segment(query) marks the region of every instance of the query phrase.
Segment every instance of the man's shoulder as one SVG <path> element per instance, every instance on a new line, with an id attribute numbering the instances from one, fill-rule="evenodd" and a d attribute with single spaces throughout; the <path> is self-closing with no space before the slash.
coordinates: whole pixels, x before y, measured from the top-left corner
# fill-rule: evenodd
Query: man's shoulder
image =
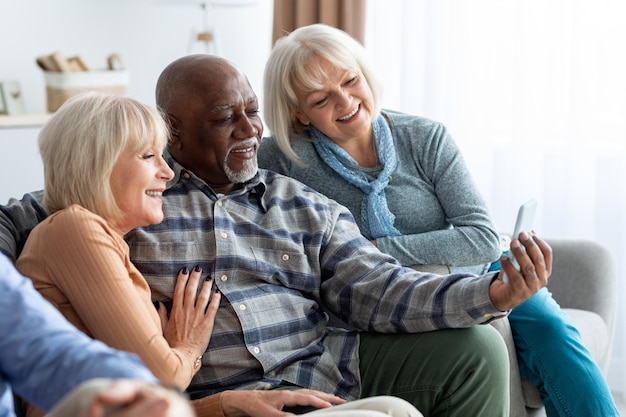
<path id="1" fill-rule="evenodd" d="M 10 198 L 7 204 L 0 206 L 0 212 L 4 213 L 14 211 L 17 209 L 30 209 L 44 217 L 46 216 L 46 212 L 43 204 L 43 200 L 44 194 L 43 190 L 37 190 L 39 191 L 34 191 L 24 194 L 21 199 L 15 198 Z"/>
<path id="2" fill-rule="evenodd" d="M 6 205 L 0 206 L 0 251 L 8 256 L 11 260 L 15 261 L 19 255 L 28 236 L 34 227 L 47 217 L 47 213 L 43 205 L 43 191 L 35 191 L 24 195 L 21 199 L 12 198 Z"/>
<path id="3" fill-rule="evenodd" d="M 291 193 L 297 192 L 306 194 L 317 199 L 329 200 L 326 196 L 322 194 L 305 184 L 291 177 L 269 170 L 263 169 L 259 169 L 259 174 L 261 178 L 266 185 L 267 190 L 270 194 Z"/>
<path id="4" fill-rule="evenodd" d="M 305 198 L 315 204 L 320 204 L 334 207 L 339 205 L 336 201 L 319 192 L 313 188 L 291 177 L 274 172 L 269 170 L 259 169 L 259 173 L 266 187 L 265 194 L 271 198 L 278 197 L 283 199 L 296 197 Z"/>

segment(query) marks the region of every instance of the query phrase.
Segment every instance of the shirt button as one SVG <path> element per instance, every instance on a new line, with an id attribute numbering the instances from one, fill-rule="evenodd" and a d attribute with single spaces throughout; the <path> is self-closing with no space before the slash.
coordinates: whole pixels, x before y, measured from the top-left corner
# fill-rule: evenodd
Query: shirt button
<path id="1" fill-rule="evenodd" d="M 225 232 L 221 232 L 220 236 L 224 239 L 226 239 L 228 236 L 229 235 Z"/>
<path id="2" fill-rule="evenodd" d="M 185 171 L 182 175 L 184 179 L 190 179 L 190 174 L 186 172 Z"/>
<path id="3" fill-rule="evenodd" d="M 485 313 L 484 315 L 483 313 L 483 317 L 488 318 L 492 316 L 492 314 L 490 313 Z"/>
<path id="4" fill-rule="evenodd" d="M 223 206 L 223 202 L 222 200 L 218 200 L 217 203 L 217 205 L 221 207 Z"/>
<path id="5" fill-rule="evenodd" d="M 287 254 L 283 254 L 282 256 L 282 260 L 284 261 L 288 261 L 289 259 L 289 255 Z"/>
<path id="6" fill-rule="evenodd" d="M 222 275 L 220 278 L 220 279 L 222 282 L 226 282 L 228 278 L 227 275 Z"/>
<path id="7" fill-rule="evenodd" d="M 260 349 L 258 347 L 254 347 L 253 350 L 253 352 L 257 354 L 260 353 Z"/>
<path id="8" fill-rule="evenodd" d="M 239 307 L 240 310 L 245 311 L 247 308 L 245 304 L 240 304 Z"/>
<path id="9" fill-rule="evenodd" d="M 269 374 L 269 376 L 274 377 L 276 376 L 276 371 L 271 371 Z"/>
<path id="10" fill-rule="evenodd" d="M 263 388 L 265 390 L 270 390 L 272 388 L 270 384 L 265 384 Z"/>

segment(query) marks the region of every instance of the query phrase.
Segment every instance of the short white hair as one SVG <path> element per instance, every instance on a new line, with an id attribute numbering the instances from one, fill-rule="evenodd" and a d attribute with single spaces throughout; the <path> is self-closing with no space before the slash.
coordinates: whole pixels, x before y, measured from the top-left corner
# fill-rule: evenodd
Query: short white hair
<path id="1" fill-rule="evenodd" d="M 375 75 L 366 50 L 358 41 L 342 30 L 323 24 L 315 24 L 299 28 L 287 35 L 278 39 L 267 61 L 264 74 L 264 111 L 266 124 L 271 131 L 277 144 L 286 156 L 298 164 L 302 163 L 291 147 L 291 137 L 304 135 L 305 128 L 295 116 L 294 110 L 298 108 L 296 89 L 307 91 L 320 88 L 320 82 L 326 78 L 318 58 L 322 58 L 339 68 L 346 70 L 358 68 L 363 74 L 372 92 L 375 115 L 380 111 L 380 83 Z"/>
<path id="2" fill-rule="evenodd" d="M 44 207 L 50 213 L 66 208 L 73 204 L 78 204 L 109 221 L 118 218 L 123 214 L 115 201 L 110 184 L 111 173 L 121 153 L 127 149 L 137 151 L 152 145 L 159 151 L 163 150 L 168 138 L 168 128 L 162 117 L 156 109 L 131 98 L 99 92 L 88 92 L 72 97 L 61 106 L 42 129 L 39 135 L 39 147 L 44 167 Z"/>

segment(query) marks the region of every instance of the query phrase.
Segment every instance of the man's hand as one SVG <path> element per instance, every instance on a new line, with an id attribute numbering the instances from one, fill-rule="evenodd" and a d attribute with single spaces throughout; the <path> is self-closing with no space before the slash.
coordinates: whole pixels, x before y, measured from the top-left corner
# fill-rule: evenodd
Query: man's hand
<path id="1" fill-rule="evenodd" d="M 520 266 L 520 271 L 517 270 L 505 255 L 500 258 L 502 269 L 497 279 L 492 282 L 489 290 L 489 294 L 493 304 L 498 310 L 503 311 L 509 310 L 522 303 L 546 285 L 552 270 L 552 249 L 546 242 L 534 234 L 530 235 L 526 231 L 519 234 L 519 240 L 515 239 L 511 242 L 510 250 Z M 504 271 L 508 278 L 508 283 L 503 282 L 502 278 Z"/>
<path id="2" fill-rule="evenodd" d="M 325 408 L 344 403 L 344 400 L 334 395 L 318 391 L 306 389 L 299 389 L 297 390 L 274 390 L 264 391 L 260 390 L 246 391 L 225 391 L 222 400 L 222 407 L 224 414 L 230 417 L 248 416 L 253 417 L 277 417 L 290 416 L 294 414 L 282 411 L 285 407 L 308 406 L 316 408 Z"/>
<path id="3" fill-rule="evenodd" d="M 179 393 L 159 385 L 147 384 L 140 381 L 120 379 L 114 381 L 97 393 L 81 417 L 196 417 L 189 401 Z"/>

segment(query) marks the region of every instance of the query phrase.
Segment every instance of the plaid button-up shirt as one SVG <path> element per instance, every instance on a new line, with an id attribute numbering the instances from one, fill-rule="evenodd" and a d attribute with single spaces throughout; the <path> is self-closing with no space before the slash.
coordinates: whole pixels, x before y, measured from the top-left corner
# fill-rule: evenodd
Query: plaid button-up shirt
<path id="1" fill-rule="evenodd" d="M 358 350 L 359 344 L 358 330 L 390 333 L 417 332 L 452 327 L 466 327 L 484 322 L 503 314 L 493 307 L 487 292 L 492 276 L 479 278 L 460 274 L 440 277 L 401 267 L 394 259 L 380 252 L 363 237 L 348 210 L 297 181 L 263 170 L 240 190 L 217 196 L 206 183 L 178 164 L 166 153 L 166 158 L 176 173 L 164 194 L 164 221 L 160 224 L 135 230 L 126 236 L 131 249 L 131 259 L 149 282 L 156 300 L 171 299 L 177 273 L 181 267 L 200 265 L 206 275 L 212 277 L 223 296 L 210 343 L 201 368 L 188 390 L 193 398 L 228 389 L 271 389 L 283 381 L 353 399 L 360 395 Z M 328 326 L 328 312 L 338 316 L 355 329 L 351 331 Z"/>
<path id="2" fill-rule="evenodd" d="M 505 314 L 496 310 L 489 299 L 488 288 L 495 274 L 479 277 L 465 275 L 433 276 L 402 267 L 392 258 L 383 254 L 362 237 L 349 211 L 335 202 L 294 180 L 263 170 L 241 190 L 222 196 L 216 195 L 207 184 L 175 162 L 166 152 L 165 156 L 176 174 L 164 194 L 164 220 L 161 224 L 134 231 L 126 236 L 131 249 L 131 259 L 149 282 L 156 300 L 170 299 L 180 267 L 200 265 L 205 273 L 213 278 L 223 295 L 211 341 L 200 370 L 189 388 L 192 398 L 227 389 L 274 388 L 283 381 L 353 399 L 360 395 L 358 348 L 359 342 L 358 330 L 393 333 L 428 331 L 441 328 L 464 327 L 487 322 Z M 41 204 L 43 192 L 33 192 L 0 208 L 0 250 L 15 261 L 31 229 L 47 215 Z M 327 313 L 332 313 L 351 325 L 356 332 L 329 326 Z"/>

